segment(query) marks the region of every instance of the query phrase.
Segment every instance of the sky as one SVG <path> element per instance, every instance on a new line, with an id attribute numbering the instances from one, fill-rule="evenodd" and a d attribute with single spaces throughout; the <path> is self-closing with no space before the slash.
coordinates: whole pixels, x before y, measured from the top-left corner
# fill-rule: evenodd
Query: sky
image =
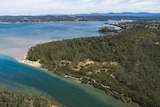
<path id="1" fill-rule="evenodd" d="M 160 1 L 158 0 L 0 0 L 0 15 L 37 15 L 56 14 L 71 14 L 90 13 L 107 13 L 114 12 L 118 13 L 123 12 L 145 12 L 156 13 L 160 13 Z"/>

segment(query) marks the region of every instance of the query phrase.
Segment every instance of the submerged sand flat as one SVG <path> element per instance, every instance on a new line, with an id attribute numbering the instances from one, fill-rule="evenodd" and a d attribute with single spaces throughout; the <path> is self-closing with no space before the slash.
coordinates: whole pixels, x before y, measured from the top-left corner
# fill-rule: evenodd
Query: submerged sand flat
<path id="1" fill-rule="evenodd" d="M 19 59 L 19 57 L 23 55 L 30 47 L 40 43 L 44 43 L 49 41 L 58 40 L 75 38 L 80 37 L 97 36 L 101 35 L 97 30 L 105 23 L 103 22 L 47 22 L 45 23 L 2 23 L 0 25 L 0 54 L 3 54 L 8 55 L 15 58 L 15 59 Z"/>
<path id="2" fill-rule="evenodd" d="M 40 40 L 40 39 L 38 40 L 33 38 L 31 39 L 29 38 L 17 37 L 13 36 L 15 37 L 1 37 L 0 42 L 0 54 L 3 54 L 8 55 L 18 60 L 21 59 L 22 56 L 27 52 L 29 48 L 36 45 L 36 44 L 48 42 L 47 40 Z"/>
<path id="3" fill-rule="evenodd" d="M 25 54 L 28 50 L 31 47 L 36 45 L 37 44 L 55 40 L 69 39 L 73 38 L 89 36 L 98 36 L 100 35 L 97 31 L 103 22 L 87 22 L 83 23 L 79 22 L 78 23 L 72 22 L 59 23 L 55 22 L 57 23 L 31 23 L 13 24 L 5 26 L 3 25 L 0 30 L 0 54 L 3 54 L 8 55 L 18 60 L 25 61 Z M 43 72 L 40 72 L 34 69 L 32 72 L 32 68 L 27 69 L 28 67 L 26 66 L 19 69 L 19 65 L 17 62 L 18 66 L 17 67 L 18 69 L 15 71 L 15 65 L 13 66 L 9 66 L 10 70 L 7 71 L 14 71 L 16 72 L 11 72 L 13 74 L 12 79 L 19 83 L 23 82 L 35 87 L 34 82 L 39 83 L 38 87 L 39 87 L 45 91 L 50 95 L 56 98 L 57 101 L 61 103 L 61 102 L 67 105 L 79 105 L 78 107 L 82 107 L 81 105 L 86 105 L 88 104 L 94 106 L 101 105 L 107 105 L 107 106 L 111 104 L 119 105 L 120 106 L 122 102 L 120 102 L 109 96 L 109 97 L 103 94 L 105 93 L 98 92 L 98 90 L 90 88 L 80 84 L 74 83 L 74 82 L 68 85 L 68 83 L 61 80 L 62 78 L 61 79 L 46 77 L 49 76 L 45 73 L 42 75 Z M 33 65 L 38 64 L 37 62 L 33 63 L 32 62 L 28 62 L 28 63 Z M 47 81 L 49 81 L 44 84 L 43 80 Z M 23 81 L 18 81 L 21 77 Z M 23 79 L 27 77 L 26 76 L 31 79 Z M 4 65 L 2 66 L 7 66 L 8 69 L 8 65 Z M 29 74 L 27 75 L 23 75 L 27 73 Z M 21 76 L 17 78 L 17 75 Z M 121 107 L 124 107 L 123 103 Z M 68 97 L 65 96 L 70 96 L 68 100 Z M 48 88 L 43 88 L 45 87 L 50 87 Z M 92 102 L 93 103 L 88 103 L 88 102 Z M 38 67 L 41 65 L 37 65 Z M 9 75 L 6 76 L 10 76 L 10 72 Z M 71 80 L 67 80 L 65 81 L 69 81 Z M 76 84 L 76 86 L 73 85 Z M 72 92 L 72 94 L 69 93 Z M 54 84 L 52 85 L 49 84 Z"/>

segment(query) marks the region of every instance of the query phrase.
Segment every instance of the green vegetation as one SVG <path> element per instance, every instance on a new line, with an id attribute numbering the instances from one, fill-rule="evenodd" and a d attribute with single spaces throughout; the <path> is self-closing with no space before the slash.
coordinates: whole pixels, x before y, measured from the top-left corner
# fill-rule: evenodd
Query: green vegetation
<path id="1" fill-rule="evenodd" d="M 160 23 L 153 21 L 138 21 L 140 22 L 127 23 L 123 25 L 125 26 L 120 25 L 123 29 L 113 36 L 90 37 L 88 38 L 79 38 L 70 40 L 56 41 L 38 45 L 34 47 L 30 48 L 27 59 L 34 61 L 40 60 L 42 67 L 54 72 L 61 74 L 70 76 L 78 78 L 84 83 L 93 85 L 95 87 L 100 89 L 113 96 L 126 102 L 135 102 L 139 103 L 143 107 L 160 107 L 160 45 Z"/>
<path id="2" fill-rule="evenodd" d="M 19 93 L 15 93 L 4 90 L 0 90 L 0 107 L 51 107 L 51 102 L 48 100 L 42 97 L 38 96 L 30 96 L 25 94 Z"/>

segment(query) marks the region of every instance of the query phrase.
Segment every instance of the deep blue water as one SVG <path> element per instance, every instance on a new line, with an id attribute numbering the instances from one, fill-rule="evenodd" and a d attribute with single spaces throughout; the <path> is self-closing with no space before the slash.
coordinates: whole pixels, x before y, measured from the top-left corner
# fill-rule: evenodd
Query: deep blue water
<path id="1" fill-rule="evenodd" d="M 45 94 L 49 95 L 55 99 L 55 100 L 68 107 L 128 107 L 128 105 L 122 102 L 117 100 L 112 97 L 107 95 L 103 92 L 93 88 L 66 78 L 60 77 L 54 74 L 50 74 L 43 71 L 39 69 L 30 67 L 19 63 L 11 57 L 3 55 L 0 55 L 0 88 L 5 88 L 7 89 L 21 91 L 21 92 L 25 91 L 27 92 L 38 91 L 42 94 L 47 95 Z M 7 48 L 15 46 L 21 46 L 23 43 L 23 41 L 19 42 L 15 42 L 11 43 L 13 38 L 26 38 L 24 39 L 29 41 L 38 40 L 58 40 L 90 36 L 99 36 L 103 34 L 98 33 L 97 30 L 101 27 L 102 27 L 104 22 L 48 22 L 46 23 L 26 23 L 4 24 L 0 24 L 0 44 L 1 49 L 6 48 L 5 46 L 7 45 Z M 12 38 L 8 40 L 7 38 L 10 38 L 11 36 Z M 17 40 L 19 39 L 14 39 Z"/>

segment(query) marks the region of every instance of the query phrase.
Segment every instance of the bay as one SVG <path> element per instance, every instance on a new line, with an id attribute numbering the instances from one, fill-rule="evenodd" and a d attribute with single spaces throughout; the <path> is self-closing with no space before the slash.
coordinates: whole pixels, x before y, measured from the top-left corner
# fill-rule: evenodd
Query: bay
<path id="1" fill-rule="evenodd" d="M 83 37 L 98 36 L 104 35 L 103 34 L 98 32 L 98 29 L 103 26 L 104 22 L 42 22 L 40 23 L 0 23 L 0 54 L 3 54 L 11 56 L 17 59 L 19 59 L 19 55 L 20 56 L 26 52 L 30 47 L 40 43 L 43 43 L 51 41 L 67 39 Z"/>
<path id="2" fill-rule="evenodd" d="M 80 37 L 92 36 L 96 36 L 103 35 L 97 31 L 105 23 L 103 22 L 44 22 L 42 23 L 20 23 L 0 24 L 0 37 L 5 36 L 5 37 L 9 36 L 20 37 L 28 38 L 32 37 L 32 39 L 36 38 L 35 39 L 56 40 L 68 39 Z"/>
<path id="3" fill-rule="evenodd" d="M 99 36 L 104 35 L 96 31 L 101 27 L 102 27 L 105 22 L 46 22 L 44 23 L 16 23 L 0 24 L 0 54 L 7 54 L 5 55 L 0 55 L 0 88 L 2 88 L 20 92 L 26 92 L 30 94 L 42 95 L 49 96 L 60 103 L 68 107 L 123 107 L 127 107 L 131 106 L 127 104 L 115 99 L 101 91 L 94 88 L 90 86 L 85 85 L 66 78 L 64 78 L 54 74 L 45 72 L 45 71 L 35 68 L 30 67 L 26 65 L 21 64 L 16 61 L 15 58 L 18 59 L 17 56 L 19 56 L 28 50 L 28 48 L 37 44 L 38 43 L 42 43 L 55 40 L 59 40 L 75 38 L 82 37 Z"/>

